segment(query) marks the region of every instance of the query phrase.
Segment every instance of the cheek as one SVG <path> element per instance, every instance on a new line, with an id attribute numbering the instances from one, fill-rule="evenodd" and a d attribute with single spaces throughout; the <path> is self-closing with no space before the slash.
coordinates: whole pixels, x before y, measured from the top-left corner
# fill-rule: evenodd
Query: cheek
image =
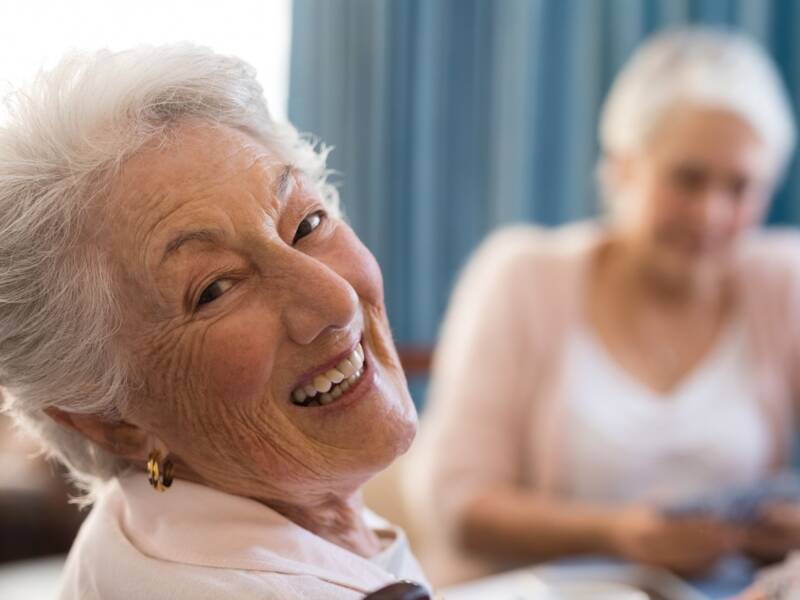
<path id="1" fill-rule="evenodd" d="M 691 212 L 692 199 L 690 194 L 677 188 L 665 180 L 659 185 L 654 185 L 651 194 L 651 211 L 659 222 L 668 222 L 682 220 L 688 218 Z"/>
<path id="2" fill-rule="evenodd" d="M 273 371 L 277 345 L 275 342 L 278 323 L 270 323 L 271 319 L 261 311 L 252 308 L 238 311 L 230 318 L 221 320 L 210 327 L 204 336 L 198 368 L 200 373 L 204 373 L 209 397 L 215 400 L 221 399 L 226 402 L 244 403 L 262 400 Z"/>
<path id="3" fill-rule="evenodd" d="M 636 227 L 648 237 L 654 236 L 658 237 L 667 230 L 671 229 L 686 218 L 681 214 L 681 200 L 667 190 L 652 188 L 636 200 L 641 204 L 637 207 L 636 216 Z"/>
<path id="4" fill-rule="evenodd" d="M 329 265 L 342 277 L 349 282 L 360 298 L 369 304 L 378 307 L 383 307 L 384 299 L 382 274 L 375 258 L 347 225 L 342 224 L 337 232 L 334 246 L 336 250 L 331 255 Z"/>
<path id="5" fill-rule="evenodd" d="M 675 207 L 679 206 L 680 198 L 663 180 L 663 176 L 651 169 L 647 169 L 639 173 L 627 190 L 625 201 L 629 206 L 625 207 L 625 217 L 630 224 L 641 233 L 649 234 L 657 231 L 674 218 Z"/>
<path id="6" fill-rule="evenodd" d="M 651 228 L 658 236 L 666 239 L 681 238 L 686 232 L 707 229 L 707 219 L 702 210 L 697 210 L 703 200 L 691 192 L 677 188 L 664 183 L 663 189 L 654 193 L 651 221 Z"/>
<path id="7" fill-rule="evenodd" d="M 737 212 L 734 222 L 735 231 L 738 233 L 748 230 L 757 225 L 765 216 L 768 205 L 767 199 L 758 199 L 744 202 Z"/>

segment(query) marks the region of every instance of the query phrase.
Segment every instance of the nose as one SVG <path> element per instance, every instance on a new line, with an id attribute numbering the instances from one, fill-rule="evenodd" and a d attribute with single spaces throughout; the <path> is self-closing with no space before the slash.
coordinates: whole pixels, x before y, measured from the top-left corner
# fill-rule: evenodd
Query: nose
<path id="1" fill-rule="evenodd" d="M 713 232 L 727 227 L 735 211 L 735 201 L 728 194 L 721 190 L 715 189 L 710 189 L 697 203 L 695 218 L 698 225 L 706 232 Z"/>
<path id="2" fill-rule="evenodd" d="M 289 288 L 283 302 L 282 319 L 290 338 L 296 343 L 306 345 L 312 342 L 325 332 L 344 329 L 353 322 L 358 310 L 359 298 L 353 286 L 330 266 L 309 256 L 298 253 L 292 262 L 292 267 L 286 278 Z"/>

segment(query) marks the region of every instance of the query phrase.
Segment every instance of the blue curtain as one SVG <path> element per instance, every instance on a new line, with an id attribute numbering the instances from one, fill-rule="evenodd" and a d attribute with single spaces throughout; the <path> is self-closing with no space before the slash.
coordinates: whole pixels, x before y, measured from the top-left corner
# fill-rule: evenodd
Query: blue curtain
<path id="1" fill-rule="evenodd" d="M 597 155 L 596 126 L 600 106 L 614 75 L 642 38 L 662 27 L 686 23 L 729 25 L 743 29 L 762 42 L 774 56 L 794 97 L 800 83 L 800 2 L 759 0 L 294 0 L 289 118 L 302 130 L 311 132 L 335 147 L 330 164 L 339 171 L 345 211 L 357 232 L 376 255 L 385 274 L 388 310 L 399 344 L 432 344 L 456 274 L 470 252 L 493 227 L 516 221 L 556 224 L 592 215 L 599 210 L 592 176 Z M 800 223 L 799 183 L 796 160 L 790 177 L 775 200 L 770 221 Z"/>

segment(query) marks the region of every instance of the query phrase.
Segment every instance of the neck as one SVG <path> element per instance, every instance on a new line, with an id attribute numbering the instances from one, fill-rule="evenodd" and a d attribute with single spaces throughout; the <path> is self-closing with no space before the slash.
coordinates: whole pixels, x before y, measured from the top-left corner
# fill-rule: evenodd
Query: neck
<path id="1" fill-rule="evenodd" d="M 364 504 L 359 492 L 348 497 L 342 498 L 331 495 L 311 504 L 302 506 L 270 503 L 270 507 L 277 511 L 294 523 L 329 541 L 365 558 L 372 557 L 380 551 L 380 540 L 373 530 L 368 527 L 363 518 Z"/>
<path id="2" fill-rule="evenodd" d="M 671 272 L 646 252 L 638 250 L 635 244 L 622 240 L 617 245 L 616 260 L 612 259 L 612 263 L 616 262 L 616 276 L 619 288 L 632 300 L 641 300 L 652 306 L 658 306 L 666 310 L 714 310 L 724 303 L 730 289 L 724 269 L 701 265 L 681 273 Z"/>
<path id="3" fill-rule="evenodd" d="M 278 500 L 270 500 L 238 491 L 229 491 L 231 493 L 248 497 L 258 501 L 279 513 L 294 523 L 328 541 L 366 558 L 376 555 L 381 549 L 380 541 L 375 532 L 368 527 L 363 518 L 364 505 L 360 491 L 356 485 L 347 491 L 325 493 L 306 496 L 304 504 L 300 505 Z M 223 489 L 201 478 L 181 461 L 175 457 L 176 470 L 181 478 L 217 489 Z"/>

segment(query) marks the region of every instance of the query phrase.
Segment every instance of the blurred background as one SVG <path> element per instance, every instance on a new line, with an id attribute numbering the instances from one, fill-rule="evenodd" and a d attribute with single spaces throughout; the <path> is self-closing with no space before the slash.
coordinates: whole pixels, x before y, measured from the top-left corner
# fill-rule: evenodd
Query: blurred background
<path id="1" fill-rule="evenodd" d="M 775 59 L 795 101 L 800 83 L 800 4 L 792 0 L 363 0 L 294 0 L 288 117 L 302 130 L 311 131 L 336 148 L 330 164 L 342 173 L 340 190 L 353 225 L 383 266 L 389 314 L 398 344 L 423 351 L 406 357 L 413 368 L 433 341 L 456 274 L 470 252 L 489 231 L 509 222 L 526 221 L 553 225 L 597 215 L 600 209 L 593 170 L 598 155 L 597 114 L 614 76 L 641 40 L 658 29 L 689 23 L 722 25 L 741 29 L 759 40 Z M 797 223 L 800 219 L 797 156 L 789 167 L 789 176 L 774 201 L 769 218 L 771 223 Z M 424 379 L 411 382 L 417 403 L 424 401 Z"/>
<path id="2" fill-rule="evenodd" d="M 800 2 L 785 0 L 229 0 L 223 3 L 182 0 L 121 2 L 31 0 L 0 5 L 0 89 L 7 90 L 31 78 L 39 67 L 51 65 L 70 49 L 123 48 L 138 44 L 189 40 L 244 58 L 257 68 L 275 117 L 288 120 L 335 148 L 330 159 L 350 223 L 382 264 L 390 321 L 410 375 L 414 399 L 423 410 L 428 360 L 454 279 L 472 250 L 493 228 L 519 220 L 551 225 L 592 217 L 600 211 L 593 167 L 598 156 L 597 121 L 599 108 L 615 73 L 643 38 L 662 28 L 689 23 L 724 25 L 748 32 L 766 47 L 779 66 L 794 102 L 800 97 Z M 67 550 L 79 518 L 52 466 L 28 458 L 35 450 L 0 423 L 0 535 L 0 560 L 10 562 L 44 554 L 57 556 L 47 567 L 57 573 L 61 553 Z M 770 224 L 800 223 L 800 184 L 796 156 L 768 214 Z M 31 584 L 24 567 L 0 569 L 0 598 Z M 45 578 L 42 593 L 56 588 Z"/>

